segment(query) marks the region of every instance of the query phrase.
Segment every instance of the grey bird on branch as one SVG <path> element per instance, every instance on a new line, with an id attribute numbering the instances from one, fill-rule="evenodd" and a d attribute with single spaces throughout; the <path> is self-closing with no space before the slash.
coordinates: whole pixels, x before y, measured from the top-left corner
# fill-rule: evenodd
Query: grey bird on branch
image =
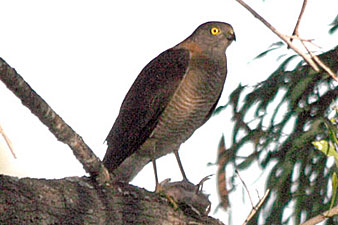
<path id="1" fill-rule="evenodd" d="M 179 146 L 184 142 L 200 127 L 209 119 L 218 102 L 222 92 L 227 72 L 227 65 L 225 52 L 227 48 L 235 38 L 234 30 L 229 24 L 221 22 L 208 22 L 201 25 L 184 41 L 162 53 L 154 59 L 141 71 L 128 92 L 121 106 L 119 114 L 113 126 L 106 139 L 108 146 L 103 162 L 109 171 L 117 176 L 119 180 L 130 180 L 137 174 L 127 168 L 118 173 L 120 165 L 133 154 L 137 154 L 134 159 L 136 165 L 140 160 L 140 165 L 144 167 L 144 162 L 153 161 L 156 183 L 156 190 L 158 190 L 158 181 L 155 160 L 164 155 L 174 151 L 184 180 L 187 179 L 178 155 Z"/>

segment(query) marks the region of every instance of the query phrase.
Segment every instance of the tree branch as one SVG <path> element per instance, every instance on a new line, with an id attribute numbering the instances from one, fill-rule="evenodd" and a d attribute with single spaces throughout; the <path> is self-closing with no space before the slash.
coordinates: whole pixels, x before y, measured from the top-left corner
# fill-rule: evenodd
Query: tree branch
<path id="1" fill-rule="evenodd" d="M 299 35 L 298 30 L 300 23 L 302 17 L 305 11 L 305 8 L 307 4 L 307 0 L 304 0 L 302 6 L 300 14 L 297 20 L 297 21 L 296 25 L 292 34 L 292 36 L 297 36 Z M 293 38 L 291 38 L 290 40 L 292 43 Z"/>
<path id="2" fill-rule="evenodd" d="M 290 48 L 291 48 L 305 60 L 316 72 L 319 72 L 319 69 L 315 62 L 301 51 L 291 42 L 287 36 L 281 33 L 273 26 L 262 17 L 248 5 L 243 1 L 241 0 L 235 0 L 239 3 L 244 7 L 265 25 L 274 33 L 290 46 Z"/>
<path id="3" fill-rule="evenodd" d="M 14 150 L 14 149 L 10 140 L 5 133 L 2 128 L 0 124 L 0 133 L 3 137 L 14 158 L 17 158 L 15 153 Z"/>
<path id="4" fill-rule="evenodd" d="M 335 207 L 330 210 L 326 211 L 323 213 L 312 218 L 301 224 L 299 225 L 314 225 L 322 221 L 323 221 L 329 217 L 331 217 L 337 215 L 338 215 L 338 206 Z"/>
<path id="5" fill-rule="evenodd" d="M 68 145 L 72 149 L 75 156 L 82 164 L 86 172 L 97 179 L 100 184 L 106 183 L 110 178 L 108 171 L 103 165 L 100 160 L 84 142 L 80 136 L 69 126 L 64 121 L 24 80 L 21 76 L 2 59 L 0 57 L 0 78 L 5 84 L 22 102 L 32 113 L 38 117 L 43 124 L 45 124 L 58 140 Z"/>
<path id="6" fill-rule="evenodd" d="M 296 47 L 292 42 L 292 38 L 291 41 L 288 36 L 281 33 L 274 27 L 261 16 L 242 0 L 235 0 L 239 3 L 244 7 L 266 26 L 274 33 L 279 37 L 291 48 L 299 55 L 317 72 L 319 72 L 319 68 L 318 65 L 320 66 L 334 79 L 338 81 L 336 74 L 331 71 L 322 61 L 318 62 L 318 59 L 315 58 L 314 60 Z M 295 28 L 295 32 L 297 32 L 298 26 L 302 15 L 306 5 L 306 0 L 305 0 L 303 4 L 302 10 L 298 20 L 297 25 Z M 313 54 L 309 52 L 311 56 Z M 317 66 L 316 61 L 318 64 Z"/>
<path id="7" fill-rule="evenodd" d="M 270 189 L 267 189 L 264 195 L 259 201 L 256 205 L 256 206 L 253 207 L 248 216 L 244 222 L 243 225 L 249 224 L 248 223 L 256 213 L 258 210 L 262 205 L 268 196 L 270 192 Z"/>
<path id="8" fill-rule="evenodd" d="M 116 225 L 135 224 L 200 224 L 223 225 L 220 221 L 207 216 L 203 216 L 195 218 L 184 213 L 180 209 L 176 210 L 172 208 L 166 198 L 161 198 L 158 194 L 147 191 L 128 184 L 119 183 L 112 186 L 99 185 L 91 179 L 84 177 L 70 177 L 56 180 L 34 179 L 27 178 L 19 179 L 8 176 L 0 175 L 0 224 L 76 224 L 112 224 Z"/>
<path id="9" fill-rule="evenodd" d="M 317 56 L 310 51 L 305 44 L 304 41 L 301 40 L 301 42 L 304 47 L 307 51 L 317 64 L 323 68 L 334 80 L 338 81 L 336 74 L 332 71 L 330 67 L 326 66 L 324 62 L 320 60 Z"/>

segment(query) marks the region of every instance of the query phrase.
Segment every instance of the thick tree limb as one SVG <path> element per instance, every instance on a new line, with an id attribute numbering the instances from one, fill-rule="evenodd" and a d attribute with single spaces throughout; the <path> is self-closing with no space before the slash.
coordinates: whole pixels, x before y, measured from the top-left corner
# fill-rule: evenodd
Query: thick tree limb
<path id="1" fill-rule="evenodd" d="M 43 124 L 45 124 L 58 140 L 68 145 L 72 149 L 75 156 L 81 163 L 87 173 L 96 178 L 99 183 L 103 184 L 109 180 L 109 173 L 103 165 L 100 160 L 84 142 L 80 136 L 69 126 L 64 121 L 24 80 L 21 76 L 2 59 L 0 57 L 0 78 L 5 84 L 22 102 L 32 113 L 38 117 Z"/>
<path id="2" fill-rule="evenodd" d="M 119 225 L 138 224 L 212 224 L 219 225 L 224 224 L 219 221 L 207 216 L 203 218 L 194 218 L 186 215 L 180 210 L 174 210 L 170 205 L 166 198 L 162 198 L 157 194 L 146 191 L 127 184 L 116 184 L 113 186 L 105 186 L 99 185 L 91 179 L 84 177 L 71 177 L 58 180 L 33 179 L 27 178 L 21 179 L 0 175 L 0 224 L 70 224 L 74 225 L 79 224 L 115 224 Z"/>

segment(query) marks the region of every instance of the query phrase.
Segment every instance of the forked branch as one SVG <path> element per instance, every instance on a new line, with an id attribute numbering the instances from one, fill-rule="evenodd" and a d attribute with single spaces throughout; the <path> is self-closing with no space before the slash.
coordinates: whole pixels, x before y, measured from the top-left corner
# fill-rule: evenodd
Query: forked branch
<path id="1" fill-rule="evenodd" d="M 279 37 L 292 49 L 299 55 L 317 72 L 319 72 L 319 69 L 318 65 L 324 69 L 331 77 L 337 81 L 338 81 L 337 76 L 334 72 L 321 61 L 312 57 L 310 57 L 295 46 L 287 35 L 281 33 L 261 16 L 242 0 L 235 0 L 239 3 L 244 7 L 273 32 Z M 298 25 L 296 25 L 295 32 L 298 32 Z M 306 5 L 306 1 L 304 5 L 303 3 L 303 7 L 304 9 Z M 310 52 L 309 51 L 310 56 L 312 56 Z M 303 12 L 301 12 L 302 16 Z"/>

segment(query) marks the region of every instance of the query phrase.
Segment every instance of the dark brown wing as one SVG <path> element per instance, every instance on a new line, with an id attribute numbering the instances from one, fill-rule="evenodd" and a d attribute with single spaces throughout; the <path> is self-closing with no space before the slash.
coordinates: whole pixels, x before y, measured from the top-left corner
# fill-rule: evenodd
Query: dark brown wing
<path id="1" fill-rule="evenodd" d="M 159 117 L 167 105 L 182 79 L 187 70 L 189 62 L 189 52 L 184 49 L 169 49 L 161 54 L 150 62 L 141 72 L 128 92 L 123 102 L 118 116 L 106 140 L 108 145 L 108 148 L 103 161 L 108 170 L 112 172 L 116 168 L 128 157 L 136 151 L 146 140 L 150 135 L 157 123 Z"/>

